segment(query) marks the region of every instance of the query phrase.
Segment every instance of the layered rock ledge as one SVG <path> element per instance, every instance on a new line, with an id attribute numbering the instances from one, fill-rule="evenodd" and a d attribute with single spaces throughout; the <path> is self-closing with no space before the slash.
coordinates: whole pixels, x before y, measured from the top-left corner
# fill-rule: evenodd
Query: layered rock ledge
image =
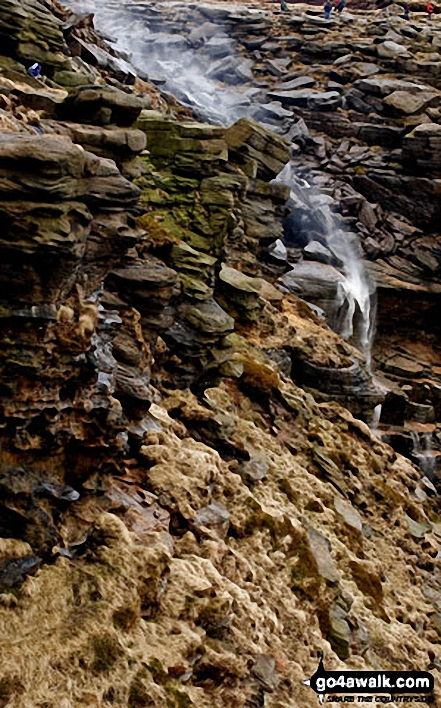
<path id="1" fill-rule="evenodd" d="M 329 328 L 317 308 L 281 284 L 297 257 L 321 264 L 327 248 L 317 243 L 300 255 L 285 242 L 288 185 L 274 180 L 290 157 L 291 140 L 244 116 L 227 128 L 199 121 L 169 93 L 136 76 L 125 58 L 95 33 L 91 16 L 77 16 L 50 2 L 11 2 L 0 10 L 2 45 L 0 88 L 0 208 L 2 215 L 0 400 L 2 457 L 0 467 L 0 704 L 22 708 L 158 707 L 309 706 L 314 697 L 302 681 L 317 668 L 317 651 L 325 651 L 327 668 L 439 670 L 440 590 L 438 559 L 441 534 L 436 489 L 420 469 L 379 439 L 356 415 L 371 412 L 379 390 L 361 353 Z M 396 401 L 405 396 L 409 415 L 429 416 L 429 403 L 415 400 L 417 380 L 436 396 L 437 363 L 430 369 L 383 347 L 385 404 L 399 429 Z M 280 21 L 268 12 L 263 15 L 205 5 L 199 10 L 210 25 L 226 21 L 247 50 L 279 51 L 251 44 Z M 341 207 L 386 220 L 387 207 L 371 205 L 340 175 L 328 190 L 340 189 Z M 309 36 L 335 28 L 314 15 L 293 16 L 285 22 Z M 304 137 L 304 157 L 314 172 L 318 150 L 329 147 L 312 134 Z M 428 238 L 397 211 L 393 225 L 418 239 Z M 44 82 L 28 78 L 25 69 L 34 58 L 44 63 Z M 162 12 L 142 5 L 131 8 L 160 25 Z M 175 15 L 177 47 L 182 46 L 181 10 Z M 429 290 L 417 279 L 427 306 L 427 321 L 431 322 Z M 428 324 L 427 341 L 436 356 L 436 339 Z M 214 41 L 209 51 L 223 55 L 224 43 Z M 252 68 L 241 60 L 241 75 L 249 78 Z M 308 42 L 309 54 L 320 51 L 318 42 Z M 414 394 L 400 384 L 404 378 L 416 388 Z"/>

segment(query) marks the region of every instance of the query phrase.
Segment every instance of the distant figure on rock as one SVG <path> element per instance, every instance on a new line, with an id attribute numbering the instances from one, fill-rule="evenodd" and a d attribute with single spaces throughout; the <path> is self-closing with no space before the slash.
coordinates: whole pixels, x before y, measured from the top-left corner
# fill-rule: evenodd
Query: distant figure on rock
<path id="1" fill-rule="evenodd" d="M 403 14 L 404 19 L 409 20 L 410 18 L 410 4 L 409 2 L 405 2 L 403 8 L 404 6 L 404 16 Z"/>
<path id="2" fill-rule="evenodd" d="M 288 6 L 286 2 L 286 0 L 280 0 L 280 7 L 282 12 L 288 12 L 289 10 Z"/>
<path id="3" fill-rule="evenodd" d="M 29 75 L 34 78 L 39 79 L 41 78 L 41 70 L 42 68 L 40 64 L 36 62 L 37 63 L 35 63 L 29 67 L 28 72 Z"/>
<path id="4" fill-rule="evenodd" d="M 330 17 L 332 10 L 332 5 L 330 1 L 331 0 L 326 0 L 326 4 L 324 6 L 324 15 L 325 19 L 330 19 Z"/>
<path id="5" fill-rule="evenodd" d="M 339 13 L 340 13 L 345 9 L 346 5 L 346 0 L 339 0 L 338 5 L 337 4 L 337 0 L 336 0 L 335 7 L 338 12 Z"/>
<path id="6" fill-rule="evenodd" d="M 427 13 L 428 15 L 428 19 L 431 20 L 434 11 L 434 7 L 431 3 L 430 1 L 429 1 L 426 6 Z"/>

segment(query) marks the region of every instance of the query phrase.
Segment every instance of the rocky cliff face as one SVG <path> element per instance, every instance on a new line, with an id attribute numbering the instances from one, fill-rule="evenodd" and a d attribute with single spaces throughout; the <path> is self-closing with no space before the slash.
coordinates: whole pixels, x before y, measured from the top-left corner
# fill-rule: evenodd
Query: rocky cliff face
<path id="1" fill-rule="evenodd" d="M 332 262 L 322 248 L 324 233 L 315 215 L 326 206 L 336 224 L 358 243 L 377 288 L 377 330 L 374 354 L 377 382 L 385 400 L 380 421 L 380 434 L 400 452 L 416 459 L 427 444 L 435 451 L 429 464 L 436 469 L 439 455 L 439 396 L 438 307 L 440 293 L 439 208 L 439 169 L 438 142 L 440 110 L 440 31 L 437 23 L 430 24 L 423 13 L 413 12 L 408 22 L 397 4 L 380 11 L 341 15 L 324 21 L 320 10 L 280 12 L 257 4 L 251 9 L 204 5 L 153 6 L 148 3 L 133 10 L 115 12 L 124 32 L 132 20 L 135 35 L 149 30 L 145 69 L 154 81 L 176 92 L 184 102 L 222 122 L 245 114 L 293 142 L 291 164 L 296 174 L 321 190 L 321 199 L 305 204 L 300 202 L 284 225 L 285 243 L 292 248 L 287 258 L 278 250 L 270 265 L 278 264 L 282 285 L 329 311 L 329 304 L 336 301 L 339 273 L 322 265 Z M 337 396 L 354 412 L 368 419 L 378 397 L 361 386 L 358 372 L 346 386 L 346 391 L 336 391 L 328 372 L 305 371 L 296 380 Z M 207 76 L 219 90 L 218 111 L 191 78 L 209 64 Z M 186 69 L 180 73 L 177 61 L 172 75 L 157 73 L 163 56 L 171 58 L 178 52 Z M 364 389 L 363 406 L 346 396 L 347 389 Z M 290 267 L 301 257 L 304 263 L 283 275 Z M 116 21 L 110 12 L 107 25 L 113 29 Z M 419 324 L 416 344 L 414 328 L 415 316 Z"/>
<path id="2" fill-rule="evenodd" d="M 1 156 L 0 205 L 2 216 L 1 316 L 0 621 L 3 650 L 0 660 L 0 706 L 23 708 L 138 707 L 307 706 L 316 698 L 301 681 L 315 671 L 317 651 L 325 651 L 327 667 L 439 669 L 440 589 L 437 564 L 440 534 L 435 486 L 417 468 L 380 440 L 341 403 L 367 416 L 378 400 L 378 389 L 360 352 L 336 335 L 310 305 L 281 285 L 279 278 L 292 267 L 271 246 L 283 237 L 289 187 L 273 180 L 290 158 L 290 140 L 245 117 L 227 128 L 196 121 L 177 100 L 134 74 L 132 67 L 95 33 L 90 16 L 75 16 L 54 3 L 10 3 L 1 8 L 0 147 Z M 386 206 L 372 206 L 355 190 L 350 169 L 332 178 L 328 191 L 340 189 L 342 209 L 356 209 L 360 235 L 364 212 L 386 221 Z M 294 154 L 316 174 L 317 150 L 326 176 L 335 139 L 321 140 L 310 133 L 300 140 Z M 391 417 L 401 396 L 415 412 L 419 403 L 400 385 L 404 363 L 395 360 L 396 385 L 384 384 Z M 385 371 L 396 354 L 386 348 L 399 331 L 380 336 L 378 359 L 387 351 Z M 35 59 L 43 63 L 45 81 L 30 79 L 25 68 Z M 435 331 L 429 327 L 422 351 L 436 351 Z M 392 228 L 412 229 L 409 219 L 397 213 Z M 392 283 L 387 303 L 399 302 L 400 289 Z M 400 345 L 413 337 L 403 318 Z M 407 379 L 416 391 L 421 371 L 412 370 Z M 436 371 L 423 383 L 435 392 Z M 427 286 L 421 297 L 432 304 L 433 291 Z M 314 128 L 318 113 L 304 114 Z M 241 22 L 244 47 L 250 29 Z M 388 268 L 383 252 L 380 267 Z"/>

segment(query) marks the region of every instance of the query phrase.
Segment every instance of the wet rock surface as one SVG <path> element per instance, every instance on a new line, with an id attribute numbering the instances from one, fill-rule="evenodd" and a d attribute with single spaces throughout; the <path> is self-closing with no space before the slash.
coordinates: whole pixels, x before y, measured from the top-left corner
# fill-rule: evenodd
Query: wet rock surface
<path id="1" fill-rule="evenodd" d="M 437 60 L 419 61 L 418 46 L 436 39 L 420 20 L 410 24 L 382 12 L 323 21 L 320 11 L 279 14 L 278 7 L 130 5 L 131 16 L 152 29 L 145 42 L 156 59 L 191 46 L 227 85 L 245 88 L 229 128 L 195 119 L 184 102 L 185 85 L 174 99 L 158 67 L 139 78 L 113 44 L 97 35 L 90 15 L 70 13 L 54 3 L 9 1 L 1 10 L 0 105 L 1 320 L 0 389 L 1 418 L 0 509 L 0 703 L 21 708 L 159 707 L 309 706 L 314 698 L 302 681 L 317 668 L 317 651 L 325 651 L 327 668 L 426 669 L 439 651 L 440 606 L 437 450 L 441 450 L 441 364 L 435 320 L 439 294 L 437 147 Z M 325 206 L 369 259 L 378 288 L 379 334 L 374 355 L 376 381 L 362 353 L 326 325 L 343 265 L 337 247 L 323 238 Z M 323 192 L 302 203 L 277 176 L 290 158 L 298 173 Z M 300 107 L 272 99 L 274 93 L 309 95 Z M 30 79 L 25 69 L 33 59 L 43 62 L 45 81 Z M 369 421 L 381 399 L 384 411 L 375 434 L 357 415 Z M 421 325 L 419 339 L 414 336 L 416 311 Z"/>

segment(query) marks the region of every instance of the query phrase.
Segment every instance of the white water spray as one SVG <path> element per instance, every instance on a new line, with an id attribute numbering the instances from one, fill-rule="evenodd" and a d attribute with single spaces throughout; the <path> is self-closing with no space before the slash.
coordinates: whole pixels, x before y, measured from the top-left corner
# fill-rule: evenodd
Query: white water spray
<path id="1" fill-rule="evenodd" d="M 381 403 L 376 406 L 375 407 L 373 411 L 372 420 L 370 425 L 371 429 L 374 433 L 376 432 L 381 419 L 382 409 L 382 405 Z"/>
<path id="2" fill-rule="evenodd" d="M 420 468 L 429 480 L 433 479 L 436 462 L 436 455 L 434 454 L 432 440 L 432 433 L 424 433 L 420 434 L 415 431 L 410 432 L 413 443 L 413 454 Z"/>
<path id="3" fill-rule="evenodd" d="M 249 86 L 241 88 L 225 86 L 219 81 L 208 77 L 210 65 L 214 60 L 207 56 L 202 56 L 189 45 L 181 35 L 165 31 L 156 32 L 149 28 L 147 16 L 143 17 L 146 10 L 152 9 L 158 16 L 163 6 L 166 11 L 172 7 L 176 8 L 173 20 L 179 19 L 180 10 L 188 14 L 189 8 L 178 2 L 137 4 L 133 3 L 91 0 L 65 0 L 66 4 L 74 11 L 82 13 L 86 12 L 94 14 L 94 25 L 98 32 L 105 36 L 115 50 L 126 55 L 141 77 L 161 77 L 165 82 L 161 88 L 177 97 L 182 104 L 191 107 L 200 118 L 214 124 L 229 125 L 250 113 Z M 228 38 L 219 24 L 216 37 Z M 234 42 L 231 40 L 231 57 L 240 57 L 234 50 Z M 158 42 L 162 38 L 164 42 Z"/>
<path id="4" fill-rule="evenodd" d="M 336 305 L 343 314 L 338 326 L 338 333 L 345 339 L 353 338 L 365 356 L 368 366 L 371 364 L 371 349 L 374 330 L 374 309 L 372 305 L 373 286 L 369 279 L 361 256 L 357 252 L 358 248 L 354 238 L 340 229 L 331 211 L 326 197 L 304 179 L 297 176 L 292 165 L 288 164 L 276 178 L 291 187 L 291 198 L 295 206 L 305 208 L 319 216 L 323 233 L 326 238 L 327 247 L 342 265 L 341 271 L 345 279 L 337 284 L 337 292 Z"/>

